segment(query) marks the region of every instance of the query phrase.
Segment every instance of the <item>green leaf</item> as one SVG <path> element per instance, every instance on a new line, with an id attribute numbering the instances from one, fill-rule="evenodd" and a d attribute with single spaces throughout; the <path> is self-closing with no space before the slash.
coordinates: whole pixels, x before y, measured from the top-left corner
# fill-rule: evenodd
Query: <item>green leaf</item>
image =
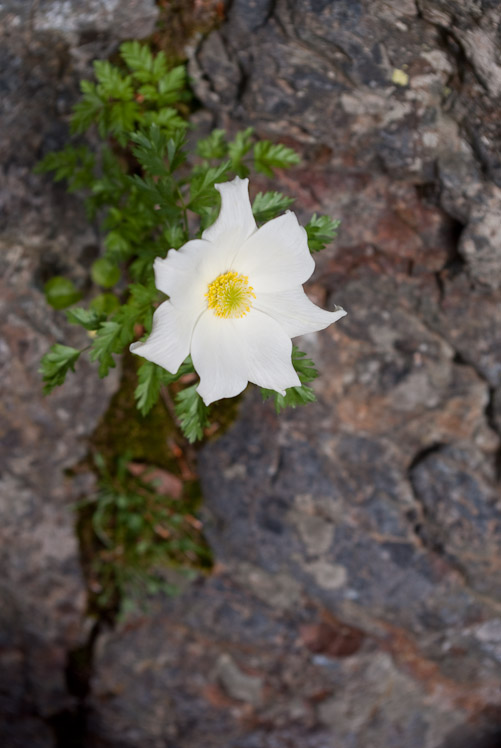
<path id="1" fill-rule="evenodd" d="M 274 192 L 258 193 L 252 205 L 252 210 L 256 221 L 260 222 L 267 221 L 275 217 L 280 213 L 287 209 L 295 200 L 278 192 Z"/>
<path id="2" fill-rule="evenodd" d="M 189 355 L 174 375 L 170 373 L 161 367 L 147 360 L 143 361 L 138 370 L 138 384 L 135 391 L 135 397 L 137 406 L 143 416 L 147 414 L 156 403 L 162 386 L 176 381 L 185 374 L 194 372 L 192 361 Z"/>
<path id="3" fill-rule="evenodd" d="M 106 236 L 104 242 L 106 249 L 106 254 L 108 258 L 112 258 L 119 261 L 126 258 L 130 253 L 131 248 L 130 243 L 126 237 L 118 230 L 111 230 Z"/>
<path id="4" fill-rule="evenodd" d="M 177 110 L 171 107 L 165 107 L 157 111 L 149 111 L 145 112 L 143 117 L 145 125 L 155 124 L 169 135 L 174 135 L 177 131 L 181 130 L 184 132 L 188 126 L 188 122 L 181 117 L 177 111 Z"/>
<path id="5" fill-rule="evenodd" d="M 145 359 L 138 370 L 138 384 L 135 390 L 135 396 L 137 408 L 144 417 L 156 403 L 163 383 L 161 367 Z"/>
<path id="6" fill-rule="evenodd" d="M 98 331 L 93 343 L 90 353 L 90 361 L 99 361 L 99 377 L 102 378 L 108 374 L 110 368 L 115 368 L 115 363 L 112 354 L 121 352 L 123 345 L 121 345 L 121 339 L 122 325 L 116 321 L 112 320 L 103 323 Z"/>
<path id="7" fill-rule="evenodd" d="M 152 208 L 156 216 L 155 224 L 158 225 L 164 221 L 174 221 L 179 218 L 181 212 L 176 203 L 177 195 L 177 186 L 170 174 L 166 177 L 154 178 L 147 175 L 144 179 L 135 174 L 130 178 L 130 182 L 141 194 L 141 201 Z"/>
<path id="8" fill-rule="evenodd" d="M 151 246 L 144 246 L 142 249 L 141 254 L 130 264 L 128 269 L 131 279 L 140 283 L 148 282 L 152 278 L 153 270 L 153 264 L 156 257 L 161 256 L 165 254 L 165 244 L 160 247 L 155 244 Z"/>
<path id="9" fill-rule="evenodd" d="M 120 47 L 120 54 L 122 58 L 137 79 L 141 81 L 146 81 L 150 80 L 152 76 L 153 60 L 153 56 L 147 45 L 141 44 L 136 40 L 122 43 Z"/>
<path id="10" fill-rule="evenodd" d="M 91 360 L 104 358 L 103 370 L 113 365 L 110 353 L 121 353 L 126 346 L 134 339 L 134 325 L 139 324 L 144 326 L 147 332 L 151 331 L 153 312 L 153 304 L 158 294 L 154 284 L 153 274 L 151 274 L 148 285 L 134 284 L 129 285 L 130 296 L 125 304 L 121 306 L 110 321 L 104 324 L 98 332 L 92 349 L 98 348 L 98 354 L 91 353 Z M 98 343 L 98 338 L 106 338 L 102 343 Z M 103 330 L 107 325 L 107 331 Z"/>
<path id="11" fill-rule="evenodd" d="M 91 308 L 89 309 L 78 307 L 66 312 L 67 319 L 72 324 L 77 324 L 88 330 L 97 330 L 102 322 L 104 321 L 104 315 Z"/>
<path id="12" fill-rule="evenodd" d="M 187 157 L 184 151 L 184 149 L 186 142 L 186 134 L 182 131 L 178 131 L 168 140 L 167 147 L 167 152 L 171 173 L 177 169 L 186 161 Z"/>
<path id="13" fill-rule="evenodd" d="M 169 249 L 173 248 L 178 250 L 187 240 L 187 239 L 184 227 L 180 224 L 175 224 L 164 229 L 163 236 Z"/>
<path id="14" fill-rule="evenodd" d="M 153 102 L 157 102 L 159 97 L 158 90 L 156 86 L 149 83 L 141 86 L 138 91 L 139 95 L 146 101 Z"/>
<path id="15" fill-rule="evenodd" d="M 225 130 L 221 129 L 214 129 L 209 136 L 198 141 L 196 148 L 198 155 L 205 159 L 220 159 L 225 157 L 228 153 L 228 146 L 225 139 Z"/>
<path id="16" fill-rule="evenodd" d="M 151 310 L 152 306 L 156 299 L 157 295 L 157 290 L 155 286 L 153 277 L 151 277 L 149 284 L 131 284 L 129 287 L 130 296 L 127 302 L 127 306 L 134 307 L 138 312 L 140 316 L 144 316 L 147 311 Z"/>
<path id="17" fill-rule="evenodd" d="M 39 371 L 42 375 L 45 384 L 44 389 L 44 394 L 49 394 L 55 387 L 63 384 L 69 370 L 74 371 L 75 364 L 81 353 L 81 351 L 71 347 L 59 344 L 54 344 L 41 360 L 41 367 Z"/>
<path id="18" fill-rule="evenodd" d="M 252 137 L 254 130 L 251 126 L 245 130 L 238 132 L 233 141 L 228 144 L 228 153 L 231 160 L 232 168 L 240 177 L 245 177 L 249 172 L 248 168 L 243 166 L 242 161 L 245 155 L 251 150 L 253 141 Z"/>
<path id="19" fill-rule="evenodd" d="M 338 228 L 340 224 L 340 220 L 334 219 L 324 215 L 320 216 L 314 214 L 309 222 L 305 227 L 307 233 L 310 252 L 320 251 L 335 238 Z"/>
<path id="20" fill-rule="evenodd" d="M 80 85 L 83 96 L 81 100 L 74 106 L 70 122 L 70 129 L 73 134 L 80 134 L 86 132 L 90 126 L 99 120 L 105 105 L 105 101 L 101 97 L 98 92 L 95 84 L 87 80 L 83 80 Z"/>
<path id="21" fill-rule="evenodd" d="M 117 310 L 121 304 L 118 299 L 113 293 L 104 293 L 98 295 L 91 300 L 90 305 L 91 309 L 95 311 L 98 314 L 108 316 Z"/>
<path id="22" fill-rule="evenodd" d="M 261 388 L 261 393 L 264 401 L 270 398 L 274 398 L 276 411 L 278 414 L 286 407 L 295 407 L 299 405 L 303 405 L 315 401 L 316 397 L 313 391 L 306 385 L 317 377 L 318 373 L 313 362 L 307 358 L 305 353 L 300 351 L 296 346 L 293 346 L 292 357 L 292 362 L 301 382 L 301 386 L 288 388 L 284 396 L 273 390 Z"/>
<path id="23" fill-rule="evenodd" d="M 203 436 L 203 429 L 209 424 L 208 417 L 208 409 L 199 395 L 196 390 L 198 383 L 197 383 L 179 392 L 176 398 L 176 402 L 175 411 L 180 423 L 181 430 L 190 443 L 200 440 Z"/>
<path id="24" fill-rule="evenodd" d="M 145 171 L 154 176 L 162 176 L 166 175 L 168 171 L 165 158 L 167 152 L 168 142 L 167 136 L 163 133 L 158 125 L 152 124 L 146 132 L 131 133 L 131 139 L 135 144 L 132 149 L 135 156 Z"/>
<path id="25" fill-rule="evenodd" d="M 123 76 L 120 70 L 109 62 L 97 59 L 94 63 L 94 71 L 98 81 L 97 92 L 101 99 L 111 98 L 126 101 L 132 101 L 134 96 L 131 77 L 129 76 Z"/>
<path id="26" fill-rule="evenodd" d="M 74 284 L 70 279 L 60 276 L 56 276 L 47 281 L 44 287 L 44 293 L 48 304 L 55 309 L 60 310 L 70 306 L 80 300 L 82 295 L 77 289 Z"/>
<path id="27" fill-rule="evenodd" d="M 196 213 L 202 212 L 204 208 L 211 207 L 217 203 L 218 195 L 213 185 L 228 173 L 231 165 L 231 161 L 226 161 L 218 166 L 200 170 L 192 177 L 190 188 L 190 201 L 188 205 L 189 209 Z"/>
<path id="28" fill-rule="evenodd" d="M 300 163 L 300 156 L 292 149 L 287 147 L 282 144 L 274 144 L 268 140 L 258 141 L 254 147 L 254 164 L 257 171 L 261 172 L 270 177 L 273 176 L 273 168 L 287 168 Z"/>
<path id="29" fill-rule="evenodd" d="M 159 97 L 159 105 L 163 106 L 177 102 L 182 98 L 181 94 L 186 90 L 186 68 L 182 65 L 174 68 L 165 75 L 159 79 L 158 85 Z"/>
<path id="30" fill-rule="evenodd" d="M 186 82 L 185 68 L 181 66 L 169 71 L 165 53 L 161 51 L 154 56 L 147 46 L 135 41 L 123 43 L 120 48 L 121 55 L 135 78 L 142 83 L 158 85 L 158 91 L 160 95 L 175 94 L 174 101 L 180 91 L 185 88 Z"/>
<path id="31" fill-rule="evenodd" d="M 111 133 L 115 135 L 122 146 L 127 144 L 129 132 L 134 128 L 136 120 L 139 120 L 139 109 L 138 104 L 134 101 L 120 101 L 110 104 L 109 111 L 109 122 L 108 126 Z"/>
<path id="32" fill-rule="evenodd" d="M 112 262 L 108 259 L 103 257 L 96 260 L 91 267 L 91 275 L 93 282 L 102 287 L 103 288 L 111 288 L 120 280 L 120 271 L 116 264 Z"/>
<path id="33" fill-rule="evenodd" d="M 39 173 L 53 172 L 53 179 L 56 181 L 67 180 L 69 192 L 91 187 L 94 177 L 93 173 L 95 160 L 93 155 L 85 145 L 77 148 L 68 145 L 60 151 L 48 153 L 35 167 L 34 172 Z"/>
<path id="34" fill-rule="evenodd" d="M 107 375 L 109 368 L 114 368 L 115 364 L 112 354 L 122 353 L 124 349 L 134 338 L 134 326 L 141 323 L 149 333 L 151 329 L 153 310 L 153 303 L 157 293 L 152 281 L 151 285 L 132 284 L 129 289 L 130 293 L 128 301 L 118 309 L 111 320 L 103 323 L 98 331 L 93 343 L 90 356 L 92 362 L 96 360 L 100 361 L 99 374 L 100 378 Z"/>

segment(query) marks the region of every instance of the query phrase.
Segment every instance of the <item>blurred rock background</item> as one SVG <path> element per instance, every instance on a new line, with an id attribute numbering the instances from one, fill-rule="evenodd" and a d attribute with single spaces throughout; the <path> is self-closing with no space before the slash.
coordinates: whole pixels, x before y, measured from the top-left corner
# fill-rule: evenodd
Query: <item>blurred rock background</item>
<path id="1" fill-rule="evenodd" d="M 233 428 L 200 451 L 199 472 L 204 491 L 205 530 L 217 563 L 211 576 L 197 578 L 178 598 L 156 600 L 148 612 L 96 634 L 88 617 L 73 505 L 94 486 L 90 472 L 71 478 L 64 473 L 87 453 L 87 441 L 108 405 L 117 378 L 101 381 L 83 363 L 62 390 L 43 400 L 38 373 L 39 358 L 55 339 L 77 344 L 79 334 L 44 304 L 42 284 L 57 272 L 81 280 L 99 251 L 96 229 L 87 224 L 80 201 L 31 171 L 42 153 L 62 146 L 68 137 L 67 118 L 92 58 L 112 55 L 121 40 L 151 35 L 159 10 L 151 0 L 6 0 L 0 4 L 0 187 L 2 411 L 0 529 L 0 744 L 4 747 L 200 748 L 499 748 L 501 744 L 501 501 L 500 497 L 501 371 L 501 11 L 496 0 L 247 0 L 158 4 L 177 30 L 180 17 L 207 15 L 219 23 L 209 34 L 177 35 L 186 46 L 194 91 L 205 108 L 196 114 L 200 126 L 255 127 L 259 135 L 294 145 L 304 156 L 303 166 L 278 178 L 276 187 L 297 198 L 295 209 L 304 221 L 316 210 L 343 219 L 337 243 L 321 254 L 308 292 L 323 305 L 342 304 L 350 313 L 338 325 L 301 341 L 322 372 L 315 384 L 318 404 L 278 416 L 249 391 Z M 86 677 L 74 684 L 75 658 L 94 650 Z"/>

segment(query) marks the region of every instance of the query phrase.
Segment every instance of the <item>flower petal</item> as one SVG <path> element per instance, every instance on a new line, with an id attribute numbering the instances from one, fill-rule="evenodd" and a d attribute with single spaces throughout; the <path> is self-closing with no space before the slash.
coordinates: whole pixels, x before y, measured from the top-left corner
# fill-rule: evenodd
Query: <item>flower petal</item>
<path id="1" fill-rule="evenodd" d="M 284 395 L 287 388 L 300 385 L 300 380 L 291 362 L 292 343 L 280 325 L 273 319 L 254 308 L 250 313 L 241 318 L 235 319 L 218 318 L 209 311 L 200 317 L 193 334 L 191 352 L 194 366 L 201 379 L 198 391 L 207 405 L 216 400 L 226 397 L 232 397 L 241 392 L 249 381 L 266 388 L 273 389 Z"/>
<path id="2" fill-rule="evenodd" d="M 347 314 L 339 305 L 332 311 L 324 310 L 313 303 L 307 296 L 301 286 L 290 290 L 273 293 L 258 293 L 253 306 L 276 320 L 290 338 L 323 329 Z"/>
<path id="3" fill-rule="evenodd" d="M 237 177 L 230 182 L 215 185 L 221 196 L 221 207 L 219 215 L 215 222 L 203 232 L 202 238 L 214 243 L 222 243 L 236 252 L 246 239 L 257 230 L 248 193 L 248 179 L 241 179 Z"/>
<path id="4" fill-rule="evenodd" d="M 155 284 L 158 289 L 169 296 L 172 303 L 176 306 L 184 305 L 188 306 L 199 305 L 204 296 L 208 282 L 205 277 L 205 273 L 207 262 L 212 253 L 213 245 L 207 241 L 199 240 L 191 240 L 177 250 L 171 249 L 165 259 L 158 257 L 154 261 Z"/>
<path id="5" fill-rule="evenodd" d="M 235 322 L 242 321 L 218 318 L 211 311 L 207 311 L 200 318 L 194 330 L 191 345 L 191 354 L 194 366 L 201 380 L 197 390 L 207 405 L 221 398 L 234 397 L 244 390 L 248 382 L 248 378 L 245 372 L 245 359 Z"/>
<path id="6" fill-rule="evenodd" d="M 161 366 L 171 373 L 176 373 L 179 367 L 188 355 L 193 331 L 199 313 L 193 310 L 190 314 L 185 310 L 178 310 L 170 301 L 166 301 L 158 307 L 153 316 L 153 325 L 152 332 L 145 342 L 139 341 L 131 344 L 130 351 L 147 359 Z"/>
<path id="7" fill-rule="evenodd" d="M 247 375 L 249 380 L 259 386 L 275 390 L 284 395 L 287 388 L 302 385 L 292 363 L 292 344 L 290 338 L 279 324 L 272 318 L 253 308 L 249 314 L 238 320 L 239 326 L 239 333 L 245 346 Z"/>
<path id="8" fill-rule="evenodd" d="M 249 276 L 251 284 L 256 292 L 275 292 L 290 289 L 302 284 L 310 277 L 314 269 L 314 261 L 308 248 L 306 231 L 298 222 L 295 214 L 289 211 L 287 213 L 266 223 L 247 239 L 235 257 L 233 268 L 239 272 Z"/>

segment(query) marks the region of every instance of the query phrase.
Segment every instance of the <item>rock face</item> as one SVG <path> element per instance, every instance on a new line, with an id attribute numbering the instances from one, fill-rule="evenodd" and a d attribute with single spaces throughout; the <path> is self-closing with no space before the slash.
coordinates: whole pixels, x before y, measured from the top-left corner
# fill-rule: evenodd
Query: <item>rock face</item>
<path id="1" fill-rule="evenodd" d="M 61 389 L 45 400 L 38 370 L 41 357 L 54 341 L 82 347 L 86 339 L 46 305 L 42 291 L 45 280 L 64 271 L 81 286 L 97 250 L 97 237 L 87 224 L 82 205 L 49 179 L 33 175 L 33 166 L 45 151 L 62 146 L 68 136 L 65 121 L 78 91 L 78 79 L 68 41 L 58 19 L 72 16 L 75 27 L 85 15 L 85 30 L 107 33 L 108 42 L 119 40 L 113 23 L 125 11 L 114 2 L 45 3 L 3 2 L 0 9 L 1 88 L 0 179 L 0 273 L 1 279 L 0 366 L 2 370 L 0 516 L 0 744 L 6 748 L 46 747 L 56 745 L 58 718 L 76 705 L 65 680 L 69 652 L 87 640 L 86 592 L 80 566 L 78 542 L 75 530 L 75 501 L 94 488 L 90 476 L 74 480 L 65 477 L 64 470 L 76 464 L 87 452 L 86 438 L 92 433 L 116 385 L 116 377 L 103 384 L 85 362 Z M 151 10 L 151 3 L 143 2 L 143 11 Z"/>
<path id="2" fill-rule="evenodd" d="M 202 451 L 200 466 L 206 498 L 210 540 L 227 568 L 245 568 L 250 589 L 252 573 L 296 584 L 297 608 L 303 595 L 344 624 L 362 630 L 364 647 L 341 662 L 356 684 L 331 680 L 318 704 L 317 723 L 330 730 L 328 745 L 497 746 L 501 741 L 501 659 L 499 655 L 501 531 L 499 476 L 499 409 L 501 378 L 501 282 L 499 162 L 499 34 L 501 11 L 494 3 L 418 2 L 287 2 L 246 4 L 236 1 L 225 25 L 202 44 L 191 64 L 201 98 L 225 120 L 255 125 L 260 133 L 301 142 L 310 159 L 303 170 L 277 181 L 308 212 L 320 209 L 343 220 L 336 250 L 324 252 L 311 291 L 329 307 L 341 303 L 349 315 L 331 329 L 300 341 L 319 366 L 318 405 L 277 418 L 253 396 L 247 399 L 234 429 Z M 338 672 L 339 658 L 331 654 L 329 673 Z M 295 743 L 316 746 L 313 736 Z"/>

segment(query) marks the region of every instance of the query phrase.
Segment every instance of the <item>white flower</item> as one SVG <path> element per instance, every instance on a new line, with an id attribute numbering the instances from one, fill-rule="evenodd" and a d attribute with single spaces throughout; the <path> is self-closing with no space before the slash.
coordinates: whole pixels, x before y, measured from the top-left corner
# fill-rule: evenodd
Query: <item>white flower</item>
<path id="1" fill-rule="evenodd" d="M 301 287 L 314 271 L 314 262 L 308 248 L 306 232 L 291 211 L 257 228 L 248 195 L 248 179 L 237 179 L 216 186 L 223 200 L 217 220 L 203 232 L 202 238 L 189 241 L 178 250 L 171 249 L 165 259 L 157 258 L 154 264 L 156 287 L 170 297 L 154 312 L 152 333 L 145 342 L 132 343 L 131 351 L 175 373 L 189 353 L 200 379 L 198 391 L 207 405 L 221 398 L 233 397 L 243 391 L 249 381 L 285 395 L 285 389 L 301 385 L 291 360 L 291 338 L 325 328 L 346 314 L 339 306 L 332 312 L 324 311 L 309 300 Z"/>

